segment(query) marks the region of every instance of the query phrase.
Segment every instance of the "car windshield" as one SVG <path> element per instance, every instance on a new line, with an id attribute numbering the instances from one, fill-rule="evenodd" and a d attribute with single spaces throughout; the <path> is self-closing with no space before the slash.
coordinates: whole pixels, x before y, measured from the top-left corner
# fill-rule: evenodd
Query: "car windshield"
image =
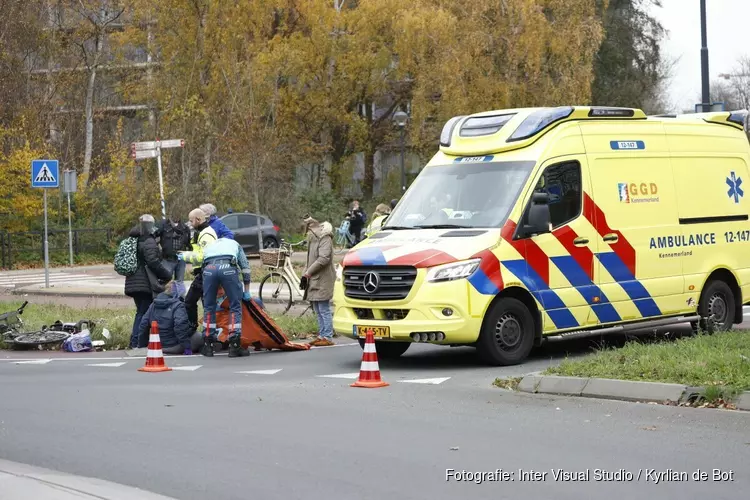
<path id="1" fill-rule="evenodd" d="M 506 220 L 535 163 L 536 162 L 486 162 L 466 163 L 458 162 L 446 165 L 431 166 L 423 170 L 388 219 L 384 230 L 444 228 L 499 228 Z"/>

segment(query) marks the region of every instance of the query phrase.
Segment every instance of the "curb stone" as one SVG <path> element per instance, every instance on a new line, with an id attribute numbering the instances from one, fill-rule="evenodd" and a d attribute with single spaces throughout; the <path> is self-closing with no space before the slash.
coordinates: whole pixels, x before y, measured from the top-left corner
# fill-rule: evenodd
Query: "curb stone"
<path id="1" fill-rule="evenodd" d="M 645 382 L 614 379 L 590 378 L 541 375 L 541 372 L 534 372 L 523 377 L 517 388 L 520 392 L 563 395 L 570 395 L 594 398 L 611 399 L 635 402 L 652 402 L 663 403 L 667 401 L 678 403 L 686 402 L 691 396 L 702 392 L 704 388 L 668 383 Z M 750 411 L 750 391 L 745 391 L 736 399 L 735 404 L 738 410 Z"/>
<path id="2" fill-rule="evenodd" d="M 535 390 L 540 393 L 569 395 L 580 396 L 582 395 L 590 380 L 585 378 L 561 376 L 542 376 Z"/>
<path id="3" fill-rule="evenodd" d="M 737 408 L 741 410 L 750 411 L 750 391 L 746 391 L 741 394 L 736 403 Z"/>
<path id="4" fill-rule="evenodd" d="M 645 382 L 610 379 L 591 378 L 582 392 L 582 396 L 599 397 L 607 397 L 629 401 L 639 401 L 658 402 L 671 401 L 678 402 L 681 398 L 686 389 L 685 385 L 665 383 Z"/>

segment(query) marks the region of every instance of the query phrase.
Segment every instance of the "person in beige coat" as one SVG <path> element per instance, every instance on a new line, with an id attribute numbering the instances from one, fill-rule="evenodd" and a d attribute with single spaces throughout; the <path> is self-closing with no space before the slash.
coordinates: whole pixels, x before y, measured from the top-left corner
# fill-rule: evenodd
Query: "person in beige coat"
<path id="1" fill-rule="evenodd" d="M 307 228 L 307 239 L 308 245 L 307 266 L 302 278 L 301 288 L 305 290 L 305 297 L 311 304 L 317 316 L 319 331 L 318 337 L 309 344 L 313 346 L 326 346 L 333 345 L 333 320 L 330 302 L 333 297 L 333 292 L 336 276 L 333 258 L 333 226 L 328 222 L 321 223 L 307 216 L 304 220 Z"/>

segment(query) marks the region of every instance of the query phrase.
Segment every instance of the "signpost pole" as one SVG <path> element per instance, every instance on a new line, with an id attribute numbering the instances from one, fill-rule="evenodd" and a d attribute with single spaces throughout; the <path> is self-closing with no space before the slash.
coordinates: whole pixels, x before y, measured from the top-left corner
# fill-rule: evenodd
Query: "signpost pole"
<path id="1" fill-rule="evenodd" d="M 71 268 L 74 264 L 73 259 L 73 245 L 72 240 L 73 242 L 72 232 L 71 209 L 71 196 L 69 191 L 67 194 L 68 213 L 69 231 L 69 260 Z"/>
<path id="2" fill-rule="evenodd" d="M 163 178 L 161 156 L 161 148 L 157 145 L 156 152 L 157 150 L 157 158 L 160 192 L 161 204 L 162 216 L 163 220 L 166 220 L 166 215 L 164 194 L 163 185 Z"/>
<path id="3" fill-rule="evenodd" d="M 45 278 L 45 288 L 49 288 L 49 263 L 48 240 L 48 221 L 47 198 L 47 189 L 43 189 L 44 211 L 44 256 Z"/>

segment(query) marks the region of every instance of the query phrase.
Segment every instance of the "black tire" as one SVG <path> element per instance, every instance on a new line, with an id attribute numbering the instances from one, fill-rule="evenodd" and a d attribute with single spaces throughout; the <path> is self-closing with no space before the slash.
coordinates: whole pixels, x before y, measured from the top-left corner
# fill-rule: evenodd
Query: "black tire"
<path id="1" fill-rule="evenodd" d="M 287 278 L 278 272 L 271 272 L 262 279 L 259 286 L 259 297 L 270 312 L 277 312 L 280 307 L 282 310 L 281 314 L 288 312 L 292 305 L 293 299 L 291 286 Z"/>
<path id="2" fill-rule="evenodd" d="M 263 245 L 264 249 L 275 249 L 279 247 L 279 243 L 278 242 L 275 238 L 271 237 L 266 237 L 263 241 Z"/>
<path id="3" fill-rule="evenodd" d="M 389 342 L 375 341 L 378 359 L 394 359 L 399 357 L 408 350 L 412 343 L 410 342 Z M 364 349 L 365 339 L 360 338 L 359 341 L 360 346 Z"/>
<path id="4" fill-rule="evenodd" d="M 700 321 L 700 328 L 707 333 L 712 333 L 731 330 L 734 322 L 735 306 L 735 298 L 731 289 L 724 281 L 709 281 L 702 294 L 698 307 L 698 312 L 702 318 Z"/>
<path id="5" fill-rule="evenodd" d="M 494 304 L 488 312 L 483 325 L 477 344 L 477 350 L 480 357 L 486 363 L 496 366 L 504 366 L 518 364 L 525 360 L 533 348 L 535 333 L 535 324 L 532 314 L 522 302 L 513 298 L 503 298 Z"/>

